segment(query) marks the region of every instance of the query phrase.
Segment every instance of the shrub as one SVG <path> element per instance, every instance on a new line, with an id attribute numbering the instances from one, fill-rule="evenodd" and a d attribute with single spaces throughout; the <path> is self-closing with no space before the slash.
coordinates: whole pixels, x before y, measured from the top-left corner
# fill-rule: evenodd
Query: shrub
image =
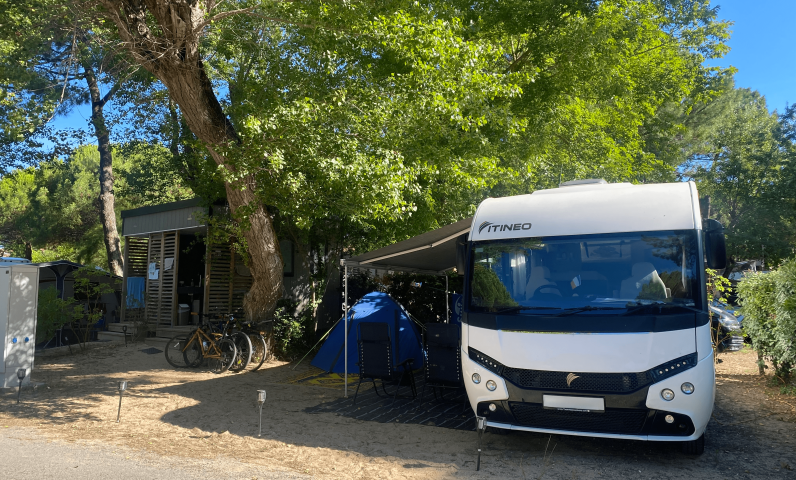
<path id="1" fill-rule="evenodd" d="M 771 361 L 774 367 L 776 376 L 783 382 L 788 382 L 796 365 L 796 258 L 787 261 L 778 269 L 766 274 L 756 274 L 746 275 L 738 284 L 738 297 L 743 317 L 743 327 L 761 358 Z"/>
<path id="2" fill-rule="evenodd" d="M 298 303 L 290 299 L 283 299 L 278 301 L 273 316 L 274 321 L 273 328 L 273 346 L 277 354 L 281 357 L 289 359 L 304 354 L 311 345 L 314 335 L 314 321 L 313 314 L 314 306 L 310 304 L 298 311 Z"/>
<path id="3" fill-rule="evenodd" d="M 60 298 L 57 289 L 53 288 L 45 288 L 39 290 L 38 299 L 36 333 L 37 342 L 46 341 L 53 337 L 58 329 L 72 322 L 75 318 L 75 302 L 73 298 L 69 298 L 65 300 Z"/>

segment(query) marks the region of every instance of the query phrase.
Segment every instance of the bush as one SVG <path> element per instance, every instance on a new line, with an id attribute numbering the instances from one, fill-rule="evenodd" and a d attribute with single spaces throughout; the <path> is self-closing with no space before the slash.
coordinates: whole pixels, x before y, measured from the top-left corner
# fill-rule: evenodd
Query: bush
<path id="1" fill-rule="evenodd" d="M 311 347 L 314 336 L 314 323 L 313 312 L 314 306 L 310 304 L 298 312 L 298 303 L 290 299 L 283 299 L 278 301 L 273 316 L 274 321 L 273 332 L 273 346 L 278 356 L 288 359 L 305 354 L 307 349 Z"/>
<path id="2" fill-rule="evenodd" d="M 75 310 L 76 304 L 73 298 L 69 298 L 65 300 L 59 297 L 59 292 L 54 288 L 45 288 L 39 290 L 38 299 L 36 333 L 37 342 L 45 341 L 51 339 L 59 329 L 75 320 L 76 316 Z"/>
<path id="3" fill-rule="evenodd" d="M 774 367 L 776 376 L 785 383 L 789 382 L 796 366 L 796 258 L 787 261 L 778 269 L 766 274 L 753 274 L 745 276 L 738 284 L 738 295 L 742 315 L 744 332 L 750 337 L 753 347 L 763 359 L 770 360 Z"/>

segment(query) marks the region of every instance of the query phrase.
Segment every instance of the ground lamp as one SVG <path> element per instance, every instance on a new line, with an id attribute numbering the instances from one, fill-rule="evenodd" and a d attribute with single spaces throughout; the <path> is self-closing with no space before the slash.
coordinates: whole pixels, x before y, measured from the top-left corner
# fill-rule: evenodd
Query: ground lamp
<path id="1" fill-rule="evenodd" d="M 257 390 L 258 396 L 257 400 L 259 407 L 259 426 L 258 437 L 261 437 L 262 425 L 262 411 L 264 403 L 266 399 L 266 390 Z"/>
<path id="2" fill-rule="evenodd" d="M 122 401 L 123 392 L 127 389 L 127 381 L 120 381 L 118 384 L 118 388 L 120 395 L 119 404 L 116 423 L 119 423 L 120 419 L 120 413 Z"/>
<path id="3" fill-rule="evenodd" d="M 21 390 L 22 386 L 23 379 L 25 378 L 26 374 L 26 369 L 24 368 L 19 368 L 17 372 L 17 376 L 19 381 L 18 398 L 17 404 L 18 403 L 20 403 Z"/>
<path id="4" fill-rule="evenodd" d="M 482 435 L 486 429 L 487 423 L 486 417 L 476 417 L 477 419 L 478 449 L 477 447 L 478 453 L 476 471 L 480 470 L 481 446 L 481 439 Z"/>

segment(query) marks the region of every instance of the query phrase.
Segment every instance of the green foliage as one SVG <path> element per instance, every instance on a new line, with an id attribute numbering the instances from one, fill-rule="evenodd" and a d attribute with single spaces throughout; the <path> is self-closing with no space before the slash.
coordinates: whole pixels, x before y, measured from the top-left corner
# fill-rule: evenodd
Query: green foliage
<path id="1" fill-rule="evenodd" d="M 299 311 L 299 304 L 291 299 L 281 299 L 277 303 L 273 316 L 273 347 L 278 355 L 284 358 L 291 359 L 303 354 L 313 345 L 315 323 L 313 317 L 314 305 L 307 305 Z"/>
<path id="2" fill-rule="evenodd" d="M 475 265 L 473 272 L 472 289 L 472 295 L 479 298 L 478 305 L 486 308 L 516 306 L 517 304 L 505 286 L 500 280 L 495 272 L 480 265 Z"/>
<path id="3" fill-rule="evenodd" d="M 58 290 L 54 288 L 44 288 L 39 290 L 37 312 L 36 338 L 38 342 L 49 340 L 60 328 L 71 323 L 76 317 L 76 307 L 74 298 L 60 299 Z"/>
<path id="4" fill-rule="evenodd" d="M 81 349 L 85 351 L 87 343 L 90 339 L 92 329 L 104 315 L 102 297 L 115 292 L 119 280 L 110 276 L 90 266 L 85 266 L 73 271 L 74 283 L 74 293 L 76 297 L 85 301 L 81 314 L 77 320 L 78 325 L 76 330 Z"/>
<path id="5" fill-rule="evenodd" d="M 224 151 L 234 168 L 220 171 L 228 184 L 239 185 L 253 174 L 258 196 L 275 211 L 294 237 L 362 249 L 378 246 L 469 216 L 483 197 L 524 193 L 574 178 L 601 176 L 610 181 L 672 180 L 675 163 L 657 158 L 646 145 L 653 118 L 664 105 L 678 105 L 682 114 L 654 127 L 667 135 L 681 127 L 691 104 L 713 95 L 726 71 L 702 66 L 704 60 L 724 54 L 728 23 L 719 21 L 706 0 L 585 2 L 540 0 L 497 5 L 455 1 L 429 5 L 409 2 L 382 4 L 299 4 L 260 5 L 262 15 L 233 15 L 211 26 L 205 47 L 214 50 L 211 75 L 229 85 L 228 112 L 243 143 Z"/>
<path id="6" fill-rule="evenodd" d="M 706 269 L 707 282 L 706 283 L 706 290 L 708 301 L 711 302 L 715 301 L 719 303 L 726 304 L 727 302 L 725 295 L 730 294 L 732 286 L 729 280 L 718 273 L 718 271 L 711 269 Z"/>
<path id="7" fill-rule="evenodd" d="M 789 121 L 787 114 L 782 117 L 769 113 L 764 97 L 747 89 L 736 89 L 727 92 L 705 107 L 709 117 L 700 132 L 687 147 L 691 152 L 689 159 L 681 168 L 683 176 L 696 181 L 701 197 L 710 196 L 710 217 L 719 220 L 725 227 L 728 254 L 733 261 L 765 258 L 766 264 L 775 265 L 792 254 L 793 245 L 796 241 L 796 198 L 793 188 L 796 184 L 796 162 L 796 125 Z"/>
<path id="8" fill-rule="evenodd" d="M 770 360 L 774 366 L 776 376 L 782 381 L 787 383 L 792 376 L 796 361 L 796 260 L 792 259 L 783 263 L 781 267 L 766 274 L 747 274 L 738 285 L 738 296 L 741 307 L 741 312 L 744 316 L 743 323 L 744 332 L 751 338 L 753 348 L 766 359 Z"/>
<path id="9" fill-rule="evenodd" d="M 26 241 L 33 245 L 33 262 L 64 260 L 107 268 L 107 259 L 103 245 L 103 231 L 99 219 L 98 204 L 99 186 L 96 173 L 99 167 L 99 154 L 94 146 L 85 146 L 77 149 L 67 159 L 43 162 L 37 167 L 15 170 L 0 179 L 0 241 L 19 256 Z M 120 210 L 194 197 L 192 193 L 174 174 L 169 174 L 166 165 L 170 156 L 167 150 L 154 146 L 135 144 L 119 146 L 114 152 L 115 160 L 117 226 L 121 228 Z"/>

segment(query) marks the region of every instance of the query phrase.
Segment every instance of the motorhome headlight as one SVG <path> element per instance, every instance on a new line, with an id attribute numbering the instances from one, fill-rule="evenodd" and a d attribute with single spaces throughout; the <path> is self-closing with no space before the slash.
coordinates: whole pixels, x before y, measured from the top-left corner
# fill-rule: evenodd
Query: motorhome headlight
<path id="1" fill-rule="evenodd" d="M 674 392 L 670 389 L 666 388 L 661 391 L 661 396 L 664 400 L 669 401 L 673 400 L 675 396 Z"/>
<path id="2" fill-rule="evenodd" d="M 695 388 L 693 384 L 689 382 L 684 382 L 681 386 L 681 388 L 682 392 L 688 395 L 692 394 L 694 392 Z"/>
<path id="3" fill-rule="evenodd" d="M 495 412 L 497 407 L 496 406 L 494 403 L 489 404 L 489 407 L 488 407 L 491 412 Z"/>
<path id="4" fill-rule="evenodd" d="M 486 383 L 486 388 L 490 391 L 495 391 L 497 387 L 497 386 L 496 382 L 492 380 L 488 380 Z"/>
<path id="5" fill-rule="evenodd" d="M 472 375 L 472 379 L 473 383 L 478 384 L 482 383 L 481 382 L 481 377 L 479 373 L 475 373 Z"/>
<path id="6" fill-rule="evenodd" d="M 665 421 L 670 424 L 672 424 L 674 421 L 674 417 L 671 415 L 669 414 L 665 416 Z"/>
<path id="7" fill-rule="evenodd" d="M 482 353 L 474 348 L 470 347 L 468 351 L 470 359 L 474 361 L 484 367 L 488 370 L 498 375 L 502 375 L 502 371 L 504 367 L 501 363 L 489 356 Z"/>
<path id="8" fill-rule="evenodd" d="M 714 306 L 710 306 L 710 308 L 718 322 L 721 324 L 724 329 L 731 331 L 739 331 L 741 327 L 740 323 L 735 315 L 723 309 Z"/>

